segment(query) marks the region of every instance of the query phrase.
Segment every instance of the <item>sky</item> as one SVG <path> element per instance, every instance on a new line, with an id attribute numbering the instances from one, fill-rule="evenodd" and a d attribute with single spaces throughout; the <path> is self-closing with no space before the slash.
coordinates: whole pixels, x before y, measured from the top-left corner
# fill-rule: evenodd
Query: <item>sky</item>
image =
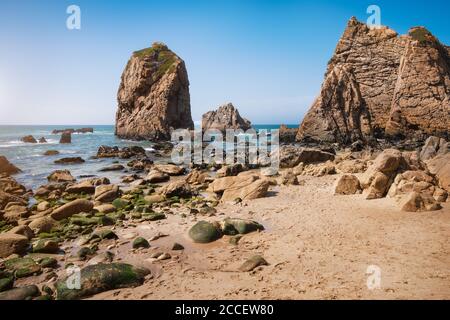
<path id="1" fill-rule="evenodd" d="M 149 46 L 155 41 L 163 41 L 186 62 L 190 83 L 192 119 L 199 122 L 202 114 L 228 102 L 232 102 L 244 117 L 256 124 L 298 124 L 319 92 L 327 64 L 350 16 L 355 16 L 364 23 L 370 15 L 366 12 L 369 5 L 378 5 L 381 10 L 381 23 L 404 35 L 411 26 L 425 25 L 443 43 L 450 45 L 450 2 L 446 0 L 437 1 L 319 0 L 313 1 L 215 0 L 129 1 L 111 0 L 0 0 L 0 124 L 62 124 L 75 125 L 114 124 L 117 105 L 116 97 L 121 75 L 132 52 Z M 77 5 L 81 10 L 81 30 L 69 30 L 66 26 L 68 5 Z"/>

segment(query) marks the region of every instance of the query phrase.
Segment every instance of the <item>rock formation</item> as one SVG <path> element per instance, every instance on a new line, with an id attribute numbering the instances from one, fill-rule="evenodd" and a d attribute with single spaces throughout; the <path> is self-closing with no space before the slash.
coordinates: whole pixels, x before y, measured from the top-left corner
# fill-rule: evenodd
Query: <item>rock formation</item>
<path id="1" fill-rule="evenodd" d="M 118 92 L 118 108 L 116 116 L 116 126 L 115 131 L 116 135 L 122 138 L 141 140 L 146 139 L 155 141 L 160 140 L 169 140 L 171 130 L 181 128 L 193 129 L 194 125 L 191 116 L 189 88 L 188 77 L 184 61 L 169 49 L 164 43 L 154 43 L 151 47 L 133 53 L 121 77 L 121 82 Z"/>
<path id="2" fill-rule="evenodd" d="M 232 103 L 228 103 L 219 107 L 216 111 L 210 111 L 206 113 L 202 116 L 202 130 L 205 131 L 209 129 L 216 129 L 225 132 L 226 129 L 241 129 L 245 131 L 251 128 L 251 122 L 246 119 L 241 117 L 237 109 L 234 107 Z"/>
<path id="3" fill-rule="evenodd" d="M 352 18 L 337 46 L 334 55 L 329 63 L 319 97 L 315 101 L 300 126 L 296 140 L 311 140 L 327 142 L 337 142 L 346 144 L 359 140 L 366 141 L 372 138 L 385 136 L 399 138 L 421 137 L 425 135 L 447 136 L 450 128 L 450 48 L 442 44 L 428 31 L 422 27 L 411 28 L 408 35 L 398 36 L 396 32 L 386 27 L 372 29 Z"/>

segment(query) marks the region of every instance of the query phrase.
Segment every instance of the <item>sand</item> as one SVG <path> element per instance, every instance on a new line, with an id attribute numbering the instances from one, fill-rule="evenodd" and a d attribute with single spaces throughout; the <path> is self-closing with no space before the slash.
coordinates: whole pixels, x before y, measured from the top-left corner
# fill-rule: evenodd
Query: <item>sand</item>
<path id="1" fill-rule="evenodd" d="M 146 222 L 117 232 L 121 238 L 128 233 L 135 233 L 148 238 L 159 232 L 169 235 L 151 242 L 152 248 L 137 252 L 131 252 L 129 243 L 125 242 L 113 250 L 122 261 L 146 266 L 152 270 L 152 276 L 140 287 L 114 290 L 98 294 L 90 299 L 315 299 L 450 299 L 450 202 L 445 203 L 443 209 L 435 212 L 409 213 L 400 211 L 392 199 L 365 200 L 362 195 L 333 196 L 333 185 L 339 174 L 321 177 L 301 177 L 305 185 L 295 186 L 274 186 L 267 197 L 238 204 L 219 204 L 216 216 L 210 217 L 201 216 L 182 218 L 178 215 L 168 215 L 168 219 L 156 222 Z M 227 236 L 211 244 L 194 244 L 187 238 L 187 231 L 198 220 L 222 220 L 225 216 L 253 219 L 263 224 L 267 230 L 245 235 L 237 246 L 229 244 Z M 261 254 L 271 265 L 259 267 L 251 272 L 238 272 L 238 267 L 253 254 Z M 379 288 L 367 288 L 367 267 L 375 265 L 381 272 Z M 151 253 L 159 250 L 171 252 L 172 259 L 161 261 L 146 262 Z M 185 246 L 184 252 L 169 251 L 175 241 Z"/>

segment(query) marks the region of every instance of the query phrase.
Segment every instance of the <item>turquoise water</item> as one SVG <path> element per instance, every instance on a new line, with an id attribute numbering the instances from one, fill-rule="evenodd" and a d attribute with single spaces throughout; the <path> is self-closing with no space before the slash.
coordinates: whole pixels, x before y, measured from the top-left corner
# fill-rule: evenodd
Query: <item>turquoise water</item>
<path id="1" fill-rule="evenodd" d="M 35 189 L 41 185 L 47 183 L 47 176 L 53 171 L 59 169 L 66 169 L 70 170 L 73 176 L 77 178 L 83 175 L 99 175 L 109 177 L 113 183 L 120 182 L 120 176 L 127 174 L 123 172 L 97 172 L 101 168 L 109 165 L 114 161 L 119 161 L 125 165 L 129 160 L 107 159 L 90 159 L 95 156 L 100 145 L 117 146 L 121 147 L 135 145 L 141 146 L 148 151 L 152 150 L 152 143 L 147 141 L 132 141 L 117 138 L 114 134 L 114 126 L 110 125 L 82 125 L 78 126 L 54 125 L 40 125 L 38 126 L 0 126 L 0 155 L 6 156 L 8 160 L 20 168 L 22 172 L 14 176 L 17 180 L 28 188 Z M 53 129 L 78 128 L 83 127 L 94 127 L 94 133 L 80 134 L 72 134 L 72 144 L 59 144 L 60 135 L 51 135 Z M 55 165 L 53 161 L 64 157 L 82 157 L 86 162 L 82 164 L 66 165 Z M 37 139 L 45 137 L 48 143 L 42 144 L 33 144 L 20 142 L 20 138 L 27 135 L 32 135 Z M 254 129 L 277 129 L 280 125 L 254 125 Z M 57 150 L 61 153 L 55 156 L 43 156 L 44 152 L 52 149 Z M 298 127 L 295 125 L 289 125 L 288 127 Z"/>

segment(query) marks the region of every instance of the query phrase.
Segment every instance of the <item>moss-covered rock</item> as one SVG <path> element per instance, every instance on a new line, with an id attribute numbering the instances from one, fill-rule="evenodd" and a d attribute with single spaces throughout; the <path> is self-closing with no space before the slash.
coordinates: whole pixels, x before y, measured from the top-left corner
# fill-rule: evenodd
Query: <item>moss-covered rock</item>
<path id="1" fill-rule="evenodd" d="M 218 239 L 222 236 L 222 232 L 218 226 L 212 223 L 205 221 L 199 221 L 190 229 L 188 234 L 193 241 L 199 243 L 207 243 L 212 242 Z"/>
<path id="2" fill-rule="evenodd" d="M 14 258 L 6 261 L 4 263 L 6 269 L 14 273 L 15 277 L 18 278 L 26 277 L 41 273 L 41 266 L 32 259 L 30 258 Z"/>
<path id="3" fill-rule="evenodd" d="M 245 234 L 256 231 L 263 230 L 265 230 L 263 226 L 257 222 L 252 220 L 233 218 L 234 219 L 228 218 L 223 221 L 222 226 L 222 230 L 225 235 L 230 235 Z"/>
<path id="4" fill-rule="evenodd" d="M 154 221 L 159 220 L 166 219 L 166 215 L 160 212 L 149 212 L 151 213 L 146 213 L 142 214 L 142 220 L 145 221 Z"/>
<path id="5" fill-rule="evenodd" d="M 28 285 L 30 286 L 27 286 L 11 289 L 0 293 L 0 300 L 29 300 L 39 295 L 39 290 L 37 286 L 33 285 Z"/>
<path id="6" fill-rule="evenodd" d="M 0 292 L 2 292 L 8 290 L 12 288 L 14 283 L 14 279 L 12 275 L 5 277 L 0 278 Z"/>
<path id="7" fill-rule="evenodd" d="M 33 244 L 33 252 L 36 253 L 55 253 L 59 251 L 59 245 L 57 241 L 46 239 L 42 239 L 37 241 L 37 242 Z"/>
<path id="8" fill-rule="evenodd" d="M 133 241 L 132 246 L 134 249 L 141 248 L 149 248 L 150 246 L 149 242 L 144 238 L 142 237 L 138 237 Z"/>
<path id="9" fill-rule="evenodd" d="M 58 264 L 57 260 L 55 258 L 49 257 L 45 257 L 38 260 L 39 265 L 43 268 L 56 268 Z"/>
<path id="10" fill-rule="evenodd" d="M 115 208 L 119 210 L 121 209 L 125 209 L 130 205 L 130 201 L 125 199 L 120 198 L 116 198 L 112 203 L 112 204 Z"/>
<path id="11" fill-rule="evenodd" d="M 113 263 L 107 264 L 99 263 L 101 264 L 87 266 L 80 271 L 79 289 L 72 288 L 71 284 L 76 283 L 77 281 L 72 282 L 72 277 L 76 277 L 76 274 L 72 275 L 65 279 L 56 283 L 57 299 L 62 300 L 72 300 L 81 299 L 101 292 L 119 288 L 134 287 L 142 284 L 146 275 L 150 273 L 149 269 L 139 268 L 123 263 Z"/>

